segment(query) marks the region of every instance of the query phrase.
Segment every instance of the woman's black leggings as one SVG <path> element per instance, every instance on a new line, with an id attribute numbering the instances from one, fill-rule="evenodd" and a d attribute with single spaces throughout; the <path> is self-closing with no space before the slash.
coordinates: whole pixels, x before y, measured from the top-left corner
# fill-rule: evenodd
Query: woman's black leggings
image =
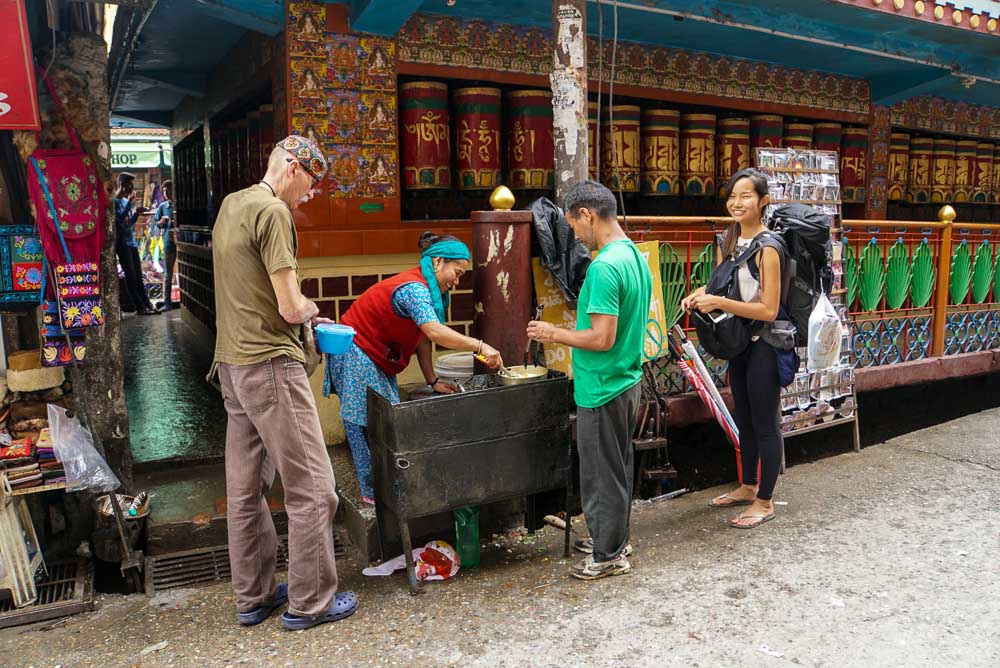
<path id="1" fill-rule="evenodd" d="M 783 444 L 780 429 L 780 391 L 776 355 L 770 345 L 761 340 L 751 342 L 746 351 L 729 363 L 729 378 L 734 401 L 734 418 L 739 431 L 743 483 L 747 485 L 758 484 L 758 499 L 770 500 L 780 471 Z M 758 460 L 760 464 L 760 479 L 758 482 Z"/>

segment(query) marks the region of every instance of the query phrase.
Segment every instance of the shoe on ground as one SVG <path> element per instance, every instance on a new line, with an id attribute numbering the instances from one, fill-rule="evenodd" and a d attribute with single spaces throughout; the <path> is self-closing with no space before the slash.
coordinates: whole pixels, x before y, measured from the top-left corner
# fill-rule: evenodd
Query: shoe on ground
<path id="1" fill-rule="evenodd" d="M 627 574 L 631 572 L 631 565 L 627 558 L 621 553 L 618 557 L 606 562 L 595 562 L 592 554 L 578 564 L 571 568 L 571 575 L 577 579 L 586 580 L 597 580 L 607 577 Z"/>
<path id="2" fill-rule="evenodd" d="M 592 537 L 586 537 L 588 538 L 577 540 L 574 544 L 574 549 L 579 552 L 586 554 L 593 554 L 594 550 L 594 545 Z M 621 555 L 627 558 L 633 554 L 633 547 L 631 543 L 627 543 L 621 552 Z"/>
<path id="3" fill-rule="evenodd" d="M 357 611 L 359 604 L 357 596 L 354 592 L 338 592 L 332 604 L 325 614 L 315 617 L 309 617 L 290 614 L 287 610 L 281 617 L 282 623 L 287 630 L 305 630 L 321 624 L 342 620 L 352 615 Z"/>
<path id="4" fill-rule="evenodd" d="M 262 605 L 250 611 L 243 613 L 238 613 L 238 620 L 241 625 L 246 626 L 253 626 L 259 624 L 264 621 L 279 608 L 287 603 L 288 599 L 288 587 L 286 583 L 278 584 L 278 586 L 270 604 Z"/>

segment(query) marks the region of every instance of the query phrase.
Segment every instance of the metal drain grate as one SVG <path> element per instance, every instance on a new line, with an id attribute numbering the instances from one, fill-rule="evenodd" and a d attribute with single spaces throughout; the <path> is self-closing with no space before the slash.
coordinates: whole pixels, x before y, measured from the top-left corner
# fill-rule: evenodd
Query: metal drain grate
<path id="1" fill-rule="evenodd" d="M 150 557 L 145 560 L 144 568 L 145 576 L 145 591 L 147 595 L 170 589 L 215 583 L 231 579 L 230 563 L 228 545 L 216 546 Z M 287 535 L 278 537 L 277 558 L 277 571 L 287 570 Z M 346 548 L 339 534 L 335 532 L 335 555 L 342 558 L 346 553 Z"/>
<path id="2" fill-rule="evenodd" d="M 86 611 L 93 608 L 93 571 L 89 561 L 80 560 L 50 563 L 47 576 L 37 584 L 38 597 L 35 603 L 21 608 L 14 608 L 12 600 L 8 598 L 0 602 L 0 628 L 26 624 L 58 618 Z"/>

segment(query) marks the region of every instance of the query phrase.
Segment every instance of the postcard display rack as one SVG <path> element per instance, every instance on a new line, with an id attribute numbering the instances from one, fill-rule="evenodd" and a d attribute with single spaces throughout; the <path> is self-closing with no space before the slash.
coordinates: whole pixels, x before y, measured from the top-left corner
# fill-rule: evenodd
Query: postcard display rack
<path id="1" fill-rule="evenodd" d="M 838 365 L 824 369 L 807 369 L 806 348 L 798 349 L 801 365 L 793 383 L 781 392 L 781 431 L 786 438 L 840 425 L 852 425 L 854 450 L 859 453 L 858 405 L 854 379 L 854 356 L 847 311 L 844 301 L 843 234 L 837 152 L 833 151 L 757 148 L 758 166 L 767 177 L 771 203 L 765 213 L 769 221 L 776 206 L 792 203 L 805 204 L 814 207 L 829 217 L 832 248 L 830 262 L 834 281 L 829 296 L 840 317 L 842 338 L 841 355 Z"/>

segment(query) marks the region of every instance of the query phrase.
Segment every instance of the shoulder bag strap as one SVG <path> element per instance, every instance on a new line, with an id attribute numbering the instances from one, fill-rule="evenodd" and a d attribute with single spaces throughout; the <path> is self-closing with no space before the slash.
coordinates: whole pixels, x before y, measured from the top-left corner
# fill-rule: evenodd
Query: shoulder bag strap
<path id="1" fill-rule="evenodd" d="M 63 104 L 52 83 L 47 74 L 43 74 L 43 79 L 46 85 L 50 95 L 53 99 L 60 113 L 70 139 L 73 145 L 76 150 L 82 150 L 78 138 L 69 121 L 69 117 Z"/>
<path id="2" fill-rule="evenodd" d="M 30 157 L 29 160 L 33 167 L 37 175 L 52 216 L 54 227 L 61 243 L 65 256 L 65 263 L 72 262 L 70 254 L 60 227 L 58 213 L 55 206 L 45 177 L 37 161 L 34 157 Z"/>

